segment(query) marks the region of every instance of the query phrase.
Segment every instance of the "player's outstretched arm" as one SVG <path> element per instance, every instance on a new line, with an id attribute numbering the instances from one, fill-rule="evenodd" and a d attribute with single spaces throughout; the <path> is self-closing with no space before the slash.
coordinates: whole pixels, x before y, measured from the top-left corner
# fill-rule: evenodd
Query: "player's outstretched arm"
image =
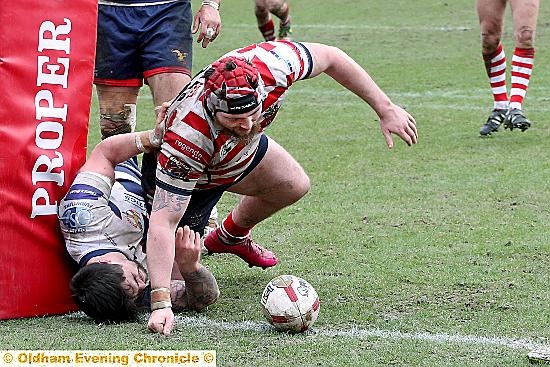
<path id="1" fill-rule="evenodd" d="M 184 196 L 169 192 L 157 185 L 153 201 L 152 210 L 150 217 L 150 224 L 147 237 L 147 264 L 152 292 L 156 289 L 165 289 L 169 287 L 172 273 L 171 269 L 175 260 L 175 245 L 176 239 L 174 235 L 176 232 L 177 226 L 185 211 L 189 202 L 190 196 Z M 175 323 L 174 316 L 169 304 L 164 304 L 154 308 L 152 303 L 152 312 L 149 319 L 148 330 L 169 336 Z"/>
<path id="2" fill-rule="evenodd" d="M 369 104 L 380 118 L 380 125 L 387 144 L 390 149 L 394 146 L 391 134 L 396 134 L 409 145 L 416 144 L 418 137 L 417 129 L 415 119 L 401 107 L 393 103 L 389 98 L 374 81 L 365 69 L 339 48 L 317 43 L 304 43 L 311 52 L 314 60 L 314 66 L 310 77 L 318 76 L 321 73 L 325 73 Z"/>

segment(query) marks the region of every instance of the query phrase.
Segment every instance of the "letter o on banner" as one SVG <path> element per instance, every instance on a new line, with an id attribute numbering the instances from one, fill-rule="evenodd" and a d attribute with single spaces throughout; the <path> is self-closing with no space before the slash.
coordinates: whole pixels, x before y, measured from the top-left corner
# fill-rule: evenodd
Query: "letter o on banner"
<path id="1" fill-rule="evenodd" d="M 0 2 L 0 90 L 0 319 L 4 319 L 64 313 L 77 309 L 72 301 L 68 284 L 74 271 L 71 258 L 67 255 L 57 220 L 57 205 L 86 158 L 88 126 L 91 103 L 97 17 L 97 0 L 59 0 L 55 1 L 19 0 Z"/>

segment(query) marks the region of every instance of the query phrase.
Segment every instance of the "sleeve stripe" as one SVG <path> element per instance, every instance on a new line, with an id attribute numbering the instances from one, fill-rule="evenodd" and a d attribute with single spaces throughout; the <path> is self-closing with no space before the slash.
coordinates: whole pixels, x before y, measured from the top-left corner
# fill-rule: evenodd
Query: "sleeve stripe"
<path id="1" fill-rule="evenodd" d="M 193 190 L 183 189 L 182 188 L 171 185 L 159 180 L 160 179 L 155 179 L 157 187 L 159 187 L 171 193 L 172 193 L 183 196 L 191 196 Z"/>
<path id="2" fill-rule="evenodd" d="M 305 54 L 307 58 L 308 62 L 307 65 L 307 69 L 305 73 L 300 79 L 307 79 L 310 75 L 312 71 L 313 65 L 313 58 L 309 50 L 306 46 L 299 42 L 295 42 L 295 44 L 301 48 Z"/>

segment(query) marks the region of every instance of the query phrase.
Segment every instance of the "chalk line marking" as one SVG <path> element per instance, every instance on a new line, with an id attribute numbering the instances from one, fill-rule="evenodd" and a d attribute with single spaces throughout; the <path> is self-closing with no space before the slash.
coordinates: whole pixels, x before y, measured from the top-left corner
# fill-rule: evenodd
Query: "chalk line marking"
<path id="1" fill-rule="evenodd" d="M 406 332 L 378 329 L 379 328 L 366 329 L 353 326 L 346 329 L 339 329 L 323 327 L 315 327 L 305 333 L 310 337 L 319 337 L 357 339 L 377 338 L 395 340 L 414 340 L 440 344 L 451 343 L 466 345 L 493 346 L 517 350 L 520 349 L 524 350 L 545 349 L 550 348 L 550 344 L 547 339 L 541 337 L 539 341 L 529 339 L 498 336 L 486 336 L 420 332 Z M 273 327 L 266 322 L 260 322 L 247 320 L 235 322 L 215 320 L 204 316 L 187 316 L 180 314 L 176 314 L 177 328 L 181 330 L 186 327 L 222 331 L 237 331 L 251 333 L 266 333 L 276 331 Z M 61 316 L 65 318 L 88 318 L 83 312 L 78 311 Z M 145 326 L 150 314 L 146 313 L 140 316 L 139 321 Z"/>
<path id="2" fill-rule="evenodd" d="M 329 337 L 335 337 L 353 339 L 363 339 L 375 337 L 384 339 L 401 340 L 409 339 L 437 343 L 451 343 L 475 345 L 488 346 L 497 346 L 512 349 L 522 349 L 529 350 L 550 347 L 547 343 L 526 339 L 517 339 L 508 337 L 494 336 L 483 336 L 420 332 L 414 333 L 376 329 L 362 329 L 355 326 L 345 330 L 319 327 L 308 332 L 308 336 Z M 203 316 L 196 317 L 176 315 L 179 328 L 190 327 L 208 329 L 232 331 L 253 332 L 258 333 L 274 331 L 274 328 L 266 322 L 243 321 L 239 322 L 233 322 L 213 320 Z"/>

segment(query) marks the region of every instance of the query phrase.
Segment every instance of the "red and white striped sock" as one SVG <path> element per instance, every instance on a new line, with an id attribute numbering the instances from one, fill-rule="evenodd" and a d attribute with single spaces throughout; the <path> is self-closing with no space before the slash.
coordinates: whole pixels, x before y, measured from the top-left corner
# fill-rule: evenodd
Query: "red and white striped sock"
<path id="1" fill-rule="evenodd" d="M 266 41 L 274 41 L 276 37 L 275 36 L 275 26 L 272 18 L 270 18 L 268 22 L 266 24 L 259 26 L 259 29 L 262 34 L 262 35 Z"/>
<path id="2" fill-rule="evenodd" d="M 534 63 L 535 48 L 515 48 L 514 54 L 512 58 L 511 77 L 510 107 L 511 108 L 522 109 L 522 105 L 527 91 Z"/>
<path id="3" fill-rule="evenodd" d="M 492 93 L 494 100 L 494 109 L 508 109 L 508 102 L 506 82 L 506 66 L 507 68 L 505 53 L 502 44 L 499 44 L 497 49 L 492 55 L 483 55 L 486 71 L 489 78 Z"/>

